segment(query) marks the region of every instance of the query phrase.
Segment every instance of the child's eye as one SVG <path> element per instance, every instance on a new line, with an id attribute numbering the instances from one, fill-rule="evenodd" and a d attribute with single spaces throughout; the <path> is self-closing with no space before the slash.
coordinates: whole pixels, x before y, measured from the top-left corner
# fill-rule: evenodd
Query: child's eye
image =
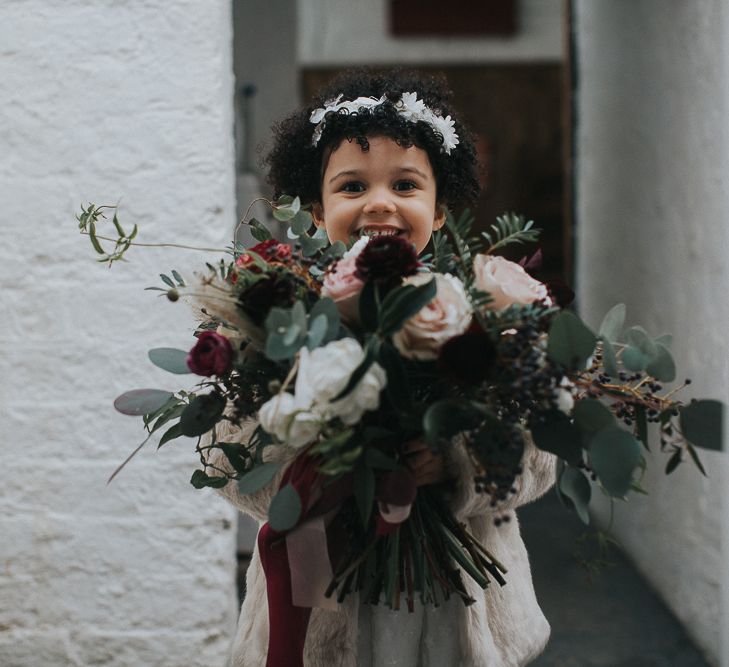
<path id="1" fill-rule="evenodd" d="M 393 188 L 397 191 L 407 191 L 417 188 L 416 184 L 412 181 L 398 181 Z"/>
<path id="2" fill-rule="evenodd" d="M 359 193 L 364 191 L 364 185 L 359 182 L 352 181 L 344 183 L 341 189 L 344 192 Z"/>

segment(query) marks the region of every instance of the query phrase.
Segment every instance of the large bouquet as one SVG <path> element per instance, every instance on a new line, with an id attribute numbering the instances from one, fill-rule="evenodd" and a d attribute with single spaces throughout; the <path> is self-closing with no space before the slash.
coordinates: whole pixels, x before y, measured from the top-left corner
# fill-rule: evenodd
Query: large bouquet
<path id="1" fill-rule="evenodd" d="M 676 375 L 668 336 L 653 337 L 639 326 L 625 327 L 625 307 L 612 308 L 596 333 L 564 306 L 564 291 L 550 290 L 529 274 L 530 260 L 514 263 L 500 254 L 507 245 L 536 242 L 538 231 L 521 217 L 506 214 L 486 233 L 472 235 L 469 215 L 447 219 L 447 233 L 435 233 L 432 254 L 418 259 L 411 244 L 395 235 L 362 236 L 348 248 L 341 241 L 330 246 L 321 230 L 311 233 L 312 219 L 295 198 L 271 202 L 276 219 L 288 221 L 291 245 L 277 242 L 259 221 L 247 222 L 258 244 L 248 249 L 234 244 L 225 256 L 189 285 L 177 271 L 161 276 L 166 286 L 156 287 L 173 300 L 188 295 L 205 314 L 192 350 L 153 349 L 150 361 L 173 373 L 194 373 L 203 377 L 195 391 L 132 390 L 114 402 L 122 413 L 142 416 L 149 435 L 161 433 L 160 446 L 182 436 L 196 437 L 201 466 L 190 479 L 196 488 L 237 484 L 241 494 L 255 493 L 276 479 L 280 486 L 270 506 L 268 538 L 292 540 L 315 520 L 339 534 L 323 595 L 341 600 L 355 590 L 367 601 L 399 607 L 402 598 L 411 609 L 415 596 L 433 605 L 454 594 L 471 603 L 462 576 L 471 577 L 485 588 L 492 579 L 504 585 L 505 567 L 457 521 L 448 507 L 449 485 L 415 487 L 404 444 L 419 439 L 448 459 L 458 447 L 469 458 L 476 490 L 489 496 L 498 523 L 500 503 L 515 491 L 526 446 L 535 446 L 558 457 L 557 493 L 587 523 L 591 494 L 597 490 L 615 499 L 639 490 L 650 431 L 657 431 L 668 474 L 688 457 L 703 471 L 695 447 L 720 448 L 722 404 L 708 399 L 682 404 L 676 394 L 686 383 L 665 391 Z M 96 228 L 104 218 L 104 207 L 87 206 L 78 217 L 81 231 L 88 234 L 103 263 L 120 259 L 137 233 L 126 235 L 114 213 L 114 249 L 106 251 Z M 249 440 L 241 442 L 221 438 L 224 421 L 239 426 L 252 419 L 258 423 Z M 281 479 L 282 464 L 269 455 L 274 447 L 295 450 L 296 457 Z M 213 451 L 221 451 L 227 465 L 214 465 Z"/>

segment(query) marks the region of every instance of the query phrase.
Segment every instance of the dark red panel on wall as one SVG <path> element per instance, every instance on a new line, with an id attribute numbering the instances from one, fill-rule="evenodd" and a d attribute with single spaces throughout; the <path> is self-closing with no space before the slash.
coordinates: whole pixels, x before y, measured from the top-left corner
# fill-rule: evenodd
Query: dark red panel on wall
<path id="1" fill-rule="evenodd" d="M 393 35 L 406 37 L 427 36 L 507 36 L 515 34 L 517 29 L 517 0 L 390 0 L 390 27 Z"/>

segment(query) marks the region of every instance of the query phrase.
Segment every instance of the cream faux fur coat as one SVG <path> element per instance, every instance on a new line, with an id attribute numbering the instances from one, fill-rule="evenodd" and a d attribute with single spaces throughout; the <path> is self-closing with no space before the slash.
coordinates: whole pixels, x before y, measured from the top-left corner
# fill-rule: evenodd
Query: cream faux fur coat
<path id="1" fill-rule="evenodd" d="M 472 535 L 487 547 L 507 568 L 507 583 L 503 588 L 494 582 L 484 591 L 468 576 L 463 577 L 467 590 L 478 601 L 469 607 L 458 605 L 462 667 L 517 667 L 527 664 L 543 651 L 551 630 L 536 600 L 528 559 L 514 509 L 541 496 L 553 485 L 555 473 L 554 457 L 537 449 L 530 441 L 524 451 L 523 474 L 516 479 L 517 493 L 498 506 L 499 515 L 510 514 L 511 520 L 496 527 L 488 496 L 476 494 L 473 488 L 473 471 L 468 456 L 461 445 L 454 446 L 447 464 L 457 481 L 451 504 L 456 517 L 466 522 Z M 358 598 L 351 594 L 338 612 L 314 609 L 311 615 L 306 642 L 304 660 L 306 667 L 357 667 Z M 268 641 L 268 615 L 265 579 L 256 547 L 247 574 L 247 592 L 241 611 L 237 634 L 232 650 L 230 667 L 265 667 Z M 236 483 L 230 483 L 220 491 L 234 505 L 260 522 L 266 522 L 268 506 L 279 485 L 280 475 L 269 486 L 253 495 L 239 495 Z M 220 440 L 248 439 L 249 429 L 237 432 L 230 428 L 227 433 L 219 433 Z M 266 450 L 288 461 L 293 455 L 290 449 L 270 447 Z M 228 466 L 220 450 L 213 450 L 215 459 L 210 461 L 220 467 Z"/>

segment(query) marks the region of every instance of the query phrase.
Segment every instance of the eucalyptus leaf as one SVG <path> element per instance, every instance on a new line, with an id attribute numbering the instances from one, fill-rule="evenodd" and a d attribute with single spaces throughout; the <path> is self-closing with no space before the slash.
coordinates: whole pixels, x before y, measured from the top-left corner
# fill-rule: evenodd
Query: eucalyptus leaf
<path id="1" fill-rule="evenodd" d="M 172 279 L 167 276 L 167 275 L 163 274 L 159 274 L 163 282 L 170 287 L 175 288 L 176 286 Z"/>
<path id="2" fill-rule="evenodd" d="M 656 346 L 654 342 L 643 328 L 639 326 L 633 326 L 626 331 L 625 336 L 626 342 L 630 345 L 637 348 L 649 359 L 653 358 L 657 354 Z"/>
<path id="3" fill-rule="evenodd" d="M 179 349 L 163 347 L 164 348 L 156 348 L 148 350 L 148 356 L 152 363 L 160 368 L 174 374 L 190 374 L 191 372 L 187 364 L 187 358 L 188 352 Z"/>
<path id="4" fill-rule="evenodd" d="M 724 406 L 720 401 L 704 399 L 706 400 L 698 400 L 680 408 L 680 416 L 681 430 L 686 439 L 698 447 L 718 451 L 723 449 Z"/>
<path id="5" fill-rule="evenodd" d="M 238 482 L 238 492 L 244 495 L 256 492 L 271 482 L 282 465 L 280 462 L 267 462 L 255 467 L 240 478 Z"/>
<path id="6" fill-rule="evenodd" d="M 573 416 L 576 423 L 582 430 L 590 433 L 594 433 L 610 426 L 617 426 L 615 419 L 612 413 L 603 403 L 596 399 L 592 398 L 585 398 L 576 402 L 574 406 Z"/>
<path id="7" fill-rule="evenodd" d="M 297 237 L 298 240 L 301 245 L 303 255 L 306 257 L 311 257 L 317 253 L 318 251 L 327 246 L 328 242 L 327 238 L 322 238 L 316 235 L 312 236 L 308 236 L 307 234 L 303 234 Z"/>
<path id="8" fill-rule="evenodd" d="M 630 490 L 633 474 L 641 459 L 641 451 L 639 443 L 633 435 L 617 427 L 600 430 L 592 439 L 589 448 L 590 461 L 593 469 L 608 494 L 614 497 L 623 497 Z"/>
<path id="9" fill-rule="evenodd" d="M 182 434 L 191 437 L 202 435 L 211 429 L 218 422 L 224 411 L 226 405 L 226 401 L 224 397 L 216 393 L 198 395 L 193 398 L 183 412 L 180 418 L 180 429 Z"/>
<path id="10" fill-rule="evenodd" d="M 290 221 L 290 225 L 292 232 L 298 236 L 300 236 L 307 233 L 311 227 L 313 223 L 311 214 L 308 212 L 300 209 Z"/>
<path id="11" fill-rule="evenodd" d="M 273 215 L 276 220 L 284 222 L 287 222 L 293 219 L 300 210 L 300 201 L 299 197 L 295 197 L 290 203 L 281 204 L 282 199 L 280 197 L 273 208 Z"/>
<path id="12" fill-rule="evenodd" d="M 621 358 L 623 365 L 629 370 L 636 371 L 640 371 L 644 370 L 649 360 L 647 356 L 638 348 L 633 346 L 628 346 L 623 351 Z"/>
<path id="13" fill-rule="evenodd" d="M 327 333 L 328 323 L 326 315 L 320 314 L 311 321 L 309 328 L 307 340 L 307 345 L 308 349 L 312 350 L 320 346 L 323 342 Z"/>
<path id="14" fill-rule="evenodd" d="M 322 297 L 313 306 L 308 316 L 309 325 L 310 331 L 314 321 L 319 317 L 323 315 L 326 320 L 326 330 L 323 338 L 319 345 L 323 345 L 337 338 L 340 327 L 340 316 L 339 311 L 334 301 L 328 297 Z"/>
<path id="15" fill-rule="evenodd" d="M 563 311 L 556 316 L 550 326 L 547 351 L 551 358 L 569 369 L 584 369 L 588 359 L 594 352 L 597 340 L 594 334 L 577 316 L 568 311 Z"/>
<path id="16" fill-rule="evenodd" d="M 538 449 L 553 453 L 573 465 L 578 464 L 582 459 L 581 437 L 580 432 L 576 425 L 571 422 L 567 416 L 556 410 L 552 410 L 546 417 L 547 421 L 543 423 L 536 423 L 531 426 L 531 432 L 534 442 Z"/>
<path id="17" fill-rule="evenodd" d="M 603 366 L 606 374 L 613 378 L 618 377 L 619 371 L 617 360 L 614 348 L 610 341 L 603 337 L 602 340 L 603 362 Z"/>
<path id="18" fill-rule="evenodd" d="M 590 521 L 588 510 L 589 503 L 591 498 L 591 486 L 585 475 L 578 469 L 571 467 L 567 467 L 563 472 L 559 479 L 559 491 L 571 501 L 579 517 L 585 524 L 589 525 Z"/>
<path id="19" fill-rule="evenodd" d="M 172 392 L 154 389 L 139 389 L 126 392 L 115 399 L 114 404 L 115 409 L 121 413 L 132 416 L 140 416 L 153 413 L 165 405 L 174 395 Z"/>
<path id="20" fill-rule="evenodd" d="M 613 306 L 603 319 L 599 329 L 599 333 L 606 340 L 611 342 L 620 340 L 620 336 L 624 325 L 626 314 L 626 305 L 621 303 Z"/>
<path id="21" fill-rule="evenodd" d="M 302 505 L 300 497 L 295 488 L 289 483 L 280 489 L 271 502 L 269 509 L 268 521 L 271 528 L 278 532 L 284 532 L 290 530 L 297 524 L 302 511 Z"/>
<path id="22" fill-rule="evenodd" d="M 661 382 L 672 382 L 676 376 L 676 370 L 675 363 L 671 354 L 667 347 L 660 343 L 655 342 L 656 353 L 646 365 L 646 372 Z"/>

